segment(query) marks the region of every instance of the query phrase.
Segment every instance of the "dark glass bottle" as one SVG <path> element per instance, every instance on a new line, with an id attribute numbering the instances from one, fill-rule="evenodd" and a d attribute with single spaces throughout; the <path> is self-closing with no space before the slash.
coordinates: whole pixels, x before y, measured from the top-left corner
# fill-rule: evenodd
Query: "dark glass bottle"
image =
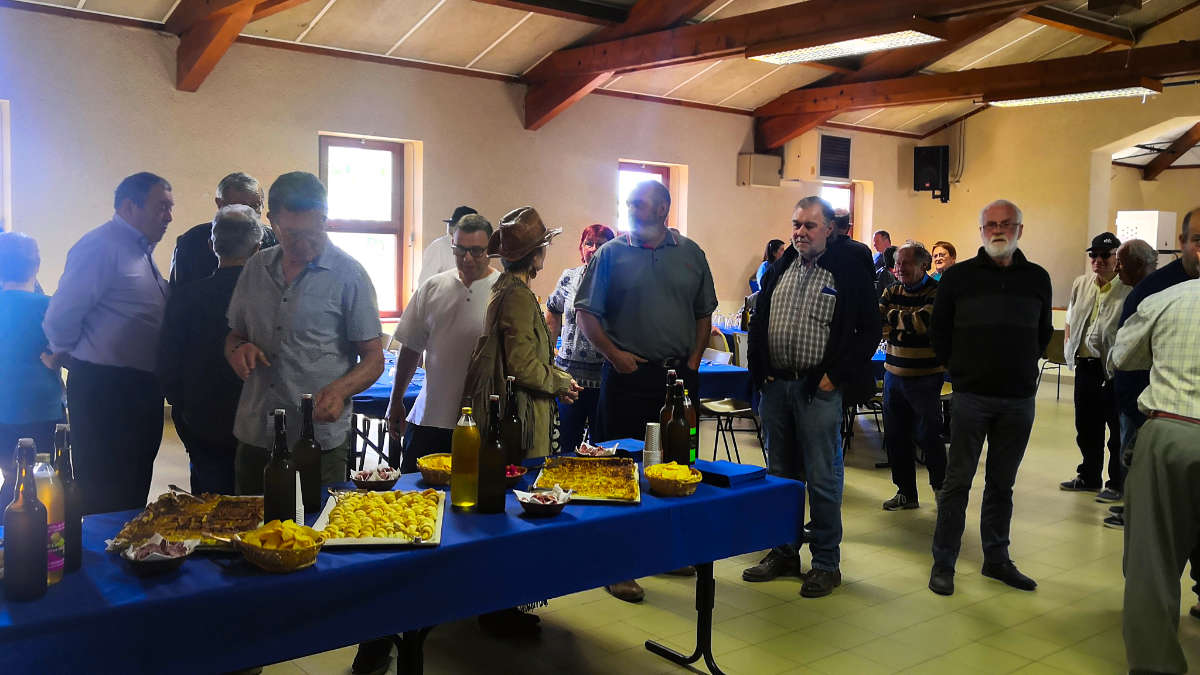
<path id="1" fill-rule="evenodd" d="M 526 450 L 524 446 L 524 432 L 523 425 L 518 409 L 515 388 L 515 377 L 509 375 L 506 379 L 506 396 L 501 427 L 501 441 L 505 451 L 507 464 L 520 465 L 525 458 Z"/>
<path id="2" fill-rule="evenodd" d="M 303 394 L 301 401 L 302 426 L 300 437 L 292 449 L 295 465 L 300 476 L 302 499 L 306 513 L 315 513 L 320 509 L 321 464 L 322 447 L 315 438 L 313 418 L 313 394 Z"/>
<path id="3" fill-rule="evenodd" d="M 296 493 L 297 473 L 291 457 L 286 438 L 286 412 L 282 409 L 276 409 L 274 413 L 275 437 L 269 461 L 263 472 L 264 510 L 264 522 L 292 520 L 296 519 Z"/>
<path id="4" fill-rule="evenodd" d="M 43 596 L 47 590 L 48 539 L 47 528 L 47 509 L 38 499 L 35 479 L 32 468 L 36 452 L 34 441 L 28 438 L 19 439 L 17 447 L 18 466 L 14 498 L 4 512 L 5 556 L 5 568 L 4 585 L 6 599 L 10 601 L 27 601 Z"/>
<path id="5" fill-rule="evenodd" d="M 698 457 L 699 440 L 698 431 L 698 418 L 695 408 L 692 404 L 689 391 L 687 390 L 683 380 L 677 380 L 678 385 L 683 387 L 683 395 L 682 399 L 684 415 L 689 425 L 689 464 L 694 464 Z"/>
<path id="6" fill-rule="evenodd" d="M 673 388 L 672 396 L 671 415 L 668 423 L 663 432 L 664 442 L 662 452 L 664 463 L 673 461 L 681 465 L 690 465 L 691 450 L 690 427 L 684 410 L 683 397 L 683 387 L 681 383 L 676 383 Z"/>
<path id="7" fill-rule="evenodd" d="M 63 489 L 65 512 L 64 536 L 65 542 L 65 572 L 77 571 L 81 566 L 82 556 L 81 546 L 82 512 L 82 492 L 74 473 L 69 424 L 57 424 L 55 431 L 55 446 L 54 465 L 59 474 Z"/>
<path id="8" fill-rule="evenodd" d="M 664 432 L 670 420 L 673 403 L 673 386 L 677 378 L 676 371 L 672 369 L 667 371 L 666 393 L 663 406 L 660 410 L 660 415 L 659 419 L 660 427 Z M 664 461 L 667 461 L 665 451 L 665 446 L 663 446 L 664 454 Z"/>
<path id="9" fill-rule="evenodd" d="M 490 395 L 489 400 L 489 426 L 486 441 L 480 445 L 478 460 L 478 496 L 476 510 L 481 513 L 502 513 L 505 507 L 507 454 L 502 441 L 499 395 Z"/>

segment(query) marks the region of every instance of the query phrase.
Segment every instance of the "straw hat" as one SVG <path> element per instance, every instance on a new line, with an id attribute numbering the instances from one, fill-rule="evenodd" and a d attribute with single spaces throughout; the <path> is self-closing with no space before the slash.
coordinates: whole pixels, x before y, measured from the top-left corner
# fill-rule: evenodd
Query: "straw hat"
<path id="1" fill-rule="evenodd" d="M 488 257 L 498 257 L 511 262 L 519 260 L 541 247 L 548 245 L 552 238 L 562 233 L 562 228 L 550 230 L 546 227 L 537 211 L 532 207 L 526 206 L 511 211 L 502 218 L 498 228 L 491 236 L 487 251 Z"/>

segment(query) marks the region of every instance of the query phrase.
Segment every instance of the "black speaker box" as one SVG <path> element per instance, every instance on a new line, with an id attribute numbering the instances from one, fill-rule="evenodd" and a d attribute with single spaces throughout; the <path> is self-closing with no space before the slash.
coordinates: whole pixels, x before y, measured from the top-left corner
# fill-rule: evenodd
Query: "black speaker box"
<path id="1" fill-rule="evenodd" d="M 949 191 L 949 146 L 945 145 L 938 146 L 919 146 L 914 149 L 914 191 L 927 191 L 933 193 L 933 197 L 948 201 Z"/>

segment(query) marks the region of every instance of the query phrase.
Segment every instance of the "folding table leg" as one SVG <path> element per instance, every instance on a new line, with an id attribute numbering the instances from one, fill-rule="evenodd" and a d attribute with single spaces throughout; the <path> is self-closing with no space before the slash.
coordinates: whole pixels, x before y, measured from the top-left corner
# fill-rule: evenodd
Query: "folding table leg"
<path id="1" fill-rule="evenodd" d="M 724 675 L 716 664 L 712 649 L 712 615 L 715 604 L 715 582 L 713 574 L 713 562 L 696 564 L 697 579 L 696 594 L 697 622 L 697 645 L 691 656 L 686 656 L 654 641 L 646 641 L 645 646 L 651 652 L 680 665 L 689 665 L 703 658 L 711 675 Z"/>
<path id="2" fill-rule="evenodd" d="M 397 675 L 421 675 L 423 671 L 423 644 L 427 636 L 434 627 L 430 626 L 421 629 L 405 632 L 401 635 L 392 636 L 397 648 Z"/>

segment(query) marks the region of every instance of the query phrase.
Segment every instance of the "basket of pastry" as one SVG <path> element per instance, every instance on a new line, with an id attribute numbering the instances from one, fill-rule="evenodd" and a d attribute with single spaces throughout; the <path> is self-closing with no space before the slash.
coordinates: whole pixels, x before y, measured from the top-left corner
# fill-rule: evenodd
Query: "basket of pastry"
<path id="1" fill-rule="evenodd" d="M 233 537 L 233 541 L 247 561 L 263 570 L 274 573 L 288 573 L 309 567 L 315 564 L 318 553 L 325 540 L 325 535 L 311 528 L 297 524 L 291 520 L 281 521 L 273 520 L 256 529 L 238 534 Z"/>
<path id="2" fill-rule="evenodd" d="M 694 468 L 678 464 L 673 461 L 669 463 L 653 465 L 645 469 L 645 474 L 649 482 L 651 492 L 656 495 L 667 497 L 680 497 L 693 495 L 702 479 L 702 473 Z"/>
<path id="3" fill-rule="evenodd" d="M 432 486 L 444 486 L 449 484 L 451 473 L 451 455 L 447 453 L 437 453 L 418 458 L 417 465 L 426 484 Z"/>
<path id="4" fill-rule="evenodd" d="M 205 494 L 199 496 L 170 492 L 162 495 L 126 524 L 114 538 L 108 541 L 108 550 L 116 552 L 149 540 L 156 534 L 171 543 L 199 540 L 199 549 L 234 549 L 230 539 L 236 533 L 253 529 L 262 523 L 263 496 L 236 496 Z"/>
<path id="5" fill-rule="evenodd" d="M 532 487 L 534 491 L 551 489 L 557 485 L 566 491 L 572 492 L 572 501 L 621 503 L 641 503 L 637 464 L 630 458 L 549 457 Z"/>

